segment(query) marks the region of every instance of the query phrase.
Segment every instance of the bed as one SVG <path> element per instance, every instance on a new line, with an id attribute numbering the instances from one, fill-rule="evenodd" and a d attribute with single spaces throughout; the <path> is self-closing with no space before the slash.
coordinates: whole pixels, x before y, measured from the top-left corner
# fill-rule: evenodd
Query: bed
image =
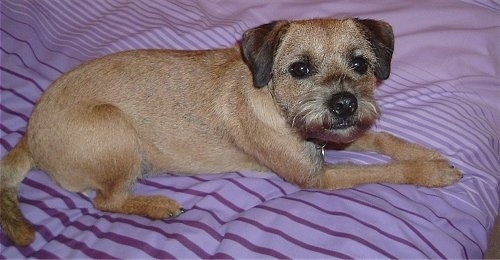
<path id="1" fill-rule="evenodd" d="M 274 20 L 322 17 L 355 17 L 381 19 L 392 23 L 396 38 L 392 75 L 375 90 L 383 114 L 373 130 L 386 131 L 410 141 L 439 150 L 465 175 L 457 184 L 442 188 L 428 188 L 405 185 L 373 184 L 338 191 L 302 190 L 284 181 L 273 173 L 241 172 L 189 176 L 166 173 L 142 179 L 133 187 L 134 193 L 166 195 L 179 201 L 187 211 L 177 218 L 154 221 L 143 217 L 102 212 L 93 208 L 91 196 L 69 192 L 59 187 L 44 172 L 32 170 L 20 187 L 21 210 L 36 229 L 36 240 L 28 247 L 15 247 L 0 230 L 0 258 L 306 258 L 483 258 L 486 252 L 488 235 L 499 212 L 500 152 L 500 5 L 495 0 L 474 0 L 368 1 L 356 0 L 202 1 L 118 0 L 96 1 L 2 0 L 1 8 L 0 156 L 5 155 L 19 140 L 25 131 L 28 118 L 37 100 L 52 81 L 80 63 L 96 57 L 124 50 L 151 48 L 198 49 L 225 47 L 235 44 L 246 29 Z M 384 163 L 390 160 L 386 156 L 371 152 L 362 153 L 328 150 L 325 157 L 328 162 L 351 162 L 361 164 Z"/>

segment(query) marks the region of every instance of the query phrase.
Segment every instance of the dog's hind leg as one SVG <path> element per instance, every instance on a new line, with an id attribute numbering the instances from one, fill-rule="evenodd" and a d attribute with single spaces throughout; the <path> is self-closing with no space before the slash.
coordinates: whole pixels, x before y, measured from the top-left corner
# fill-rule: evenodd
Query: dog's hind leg
<path id="1" fill-rule="evenodd" d="M 175 201 L 163 196 L 135 196 L 130 193 L 130 187 L 141 174 L 141 165 L 144 160 L 137 131 L 123 112 L 115 106 L 104 104 L 94 107 L 86 120 L 86 130 L 91 132 L 83 136 L 92 136 L 92 151 L 84 156 L 85 160 L 78 163 L 84 163 L 84 167 L 80 167 L 81 175 L 91 177 L 87 182 L 94 182 L 92 186 L 98 191 L 94 202 L 97 209 L 105 211 L 121 213 L 142 215 L 155 219 L 176 216 L 182 213 L 180 205 Z"/>
<path id="2" fill-rule="evenodd" d="M 2 228 L 9 238 L 16 244 L 22 246 L 26 246 L 34 240 L 35 234 L 34 236 L 35 231 L 29 223 L 23 216 L 19 206 L 18 195 L 18 187 L 25 176 L 33 166 L 33 161 L 29 154 L 26 134 L 21 140 L 3 159 L 0 164 L 0 223 Z"/>
<path id="3" fill-rule="evenodd" d="M 119 183 L 117 184 L 98 191 L 95 201 L 94 201 L 96 208 L 104 211 L 139 215 L 146 216 L 153 219 L 160 219 L 177 216 L 184 212 L 183 210 L 177 202 L 166 197 L 160 196 L 138 196 L 130 195 L 126 187 L 122 186 Z"/>

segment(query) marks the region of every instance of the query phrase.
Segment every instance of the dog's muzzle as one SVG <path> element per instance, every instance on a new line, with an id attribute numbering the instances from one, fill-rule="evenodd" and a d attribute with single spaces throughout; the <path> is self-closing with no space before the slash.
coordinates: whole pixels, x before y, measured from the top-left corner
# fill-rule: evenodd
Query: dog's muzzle
<path id="1" fill-rule="evenodd" d="M 357 99 L 352 93 L 346 92 L 342 92 L 332 95 L 328 103 L 328 108 L 336 118 L 333 123 L 331 127 L 333 129 L 343 129 L 351 127 L 355 125 L 355 122 L 352 117 L 355 113 L 358 107 Z"/>

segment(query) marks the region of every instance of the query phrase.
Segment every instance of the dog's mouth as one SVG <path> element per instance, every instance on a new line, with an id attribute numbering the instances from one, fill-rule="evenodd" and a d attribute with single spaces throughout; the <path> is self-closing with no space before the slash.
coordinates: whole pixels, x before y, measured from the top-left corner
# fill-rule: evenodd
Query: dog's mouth
<path id="1" fill-rule="evenodd" d="M 357 125 L 356 124 L 354 121 L 355 120 L 339 120 L 341 121 L 334 122 L 330 125 L 329 129 L 332 130 L 341 130 L 348 129 Z"/>
<path id="2" fill-rule="evenodd" d="M 373 122 L 374 121 L 368 120 L 356 120 L 353 116 L 352 118 L 342 119 L 337 119 L 332 121 L 328 124 L 323 124 L 323 127 L 317 128 L 314 130 L 307 133 L 308 137 L 312 137 L 321 140 L 333 143 L 349 143 L 356 139 L 364 132 L 370 128 Z"/>
<path id="3" fill-rule="evenodd" d="M 310 138 L 327 142 L 336 143 L 344 143 L 353 141 L 372 126 L 378 116 L 376 105 L 357 98 L 357 110 L 341 111 L 333 111 L 342 109 L 339 103 L 333 110 L 330 106 L 325 106 L 324 102 L 320 99 L 313 99 L 313 101 L 305 102 L 300 103 L 291 110 L 284 110 L 292 112 L 288 116 L 291 127 L 297 129 L 306 139 Z"/>

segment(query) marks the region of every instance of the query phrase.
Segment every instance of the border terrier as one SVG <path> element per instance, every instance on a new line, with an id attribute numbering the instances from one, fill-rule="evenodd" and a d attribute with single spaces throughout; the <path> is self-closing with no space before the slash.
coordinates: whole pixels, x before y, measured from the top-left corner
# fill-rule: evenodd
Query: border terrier
<path id="1" fill-rule="evenodd" d="M 59 184 L 70 191 L 81 192 L 90 189 L 96 190 L 95 207 L 104 211 L 141 215 L 156 219 L 177 216 L 183 212 L 181 205 L 169 198 L 161 196 L 137 196 L 130 193 L 129 188 L 143 173 L 216 173 L 242 170 L 273 171 L 287 181 L 303 188 L 338 189 L 376 182 L 411 184 L 433 187 L 449 185 L 461 179 L 461 173 L 437 152 L 402 140 L 387 133 L 367 131 L 380 115 L 374 96 L 376 83 L 389 77 L 394 44 L 393 28 L 386 22 L 367 19 L 314 19 L 298 21 L 277 21 L 245 31 L 241 43 L 226 49 L 191 51 L 163 50 L 134 50 L 108 55 L 83 64 L 57 79 L 43 95 L 34 109 L 25 134 L 20 141 L 1 161 L 0 222 L 4 231 L 17 245 L 24 246 L 33 242 L 35 232 L 19 210 L 18 187 L 29 170 L 35 167 L 46 172 Z M 324 163 L 323 148 L 325 144 L 334 144 L 348 150 L 370 150 L 391 156 L 393 161 L 380 165 L 329 164 Z"/>

